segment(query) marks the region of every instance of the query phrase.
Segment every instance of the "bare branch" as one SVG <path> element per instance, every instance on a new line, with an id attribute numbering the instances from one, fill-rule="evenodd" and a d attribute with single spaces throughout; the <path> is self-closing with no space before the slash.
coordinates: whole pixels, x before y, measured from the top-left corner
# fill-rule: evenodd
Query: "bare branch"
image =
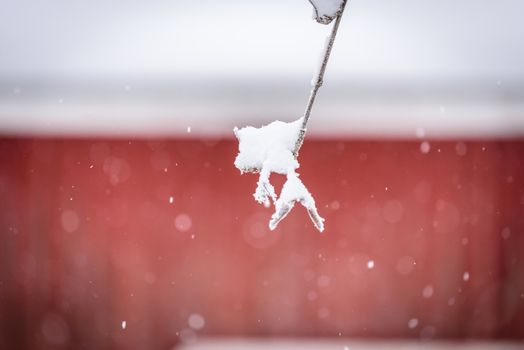
<path id="1" fill-rule="evenodd" d="M 313 87 L 311 91 L 304 115 L 301 127 L 295 147 L 293 153 L 296 159 L 298 157 L 298 153 L 303 143 L 307 128 L 307 124 L 309 120 L 314 103 L 319 89 L 322 85 L 325 72 L 329 59 L 331 51 L 333 47 L 336 36 L 341 20 L 346 4 L 347 0 L 344 0 L 341 7 L 330 34 L 321 65 Z"/>

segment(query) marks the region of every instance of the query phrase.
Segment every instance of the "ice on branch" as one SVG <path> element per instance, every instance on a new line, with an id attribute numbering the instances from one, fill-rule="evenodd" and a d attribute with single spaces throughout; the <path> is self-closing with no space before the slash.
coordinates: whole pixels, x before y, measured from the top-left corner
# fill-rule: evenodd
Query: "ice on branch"
<path id="1" fill-rule="evenodd" d="M 317 22 L 324 24 L 328 24 L 341 13 L 343 5 L 345 0 L 309 0 L 312 5 L 313 5 L 314 9 L 314 17 Z"/>
<path id="2" fill-rule="evenodd" d="M 284 219 L 294 206 L 296 202 L 300 202 L 306 209 L 316 228 L 322 232 L 324 228 L 324 219 L 318 214 L 313 197 L 299 178 L 295 170 L 299 167 L 299 163 L 295 157 L 294 152 L 301 130 L 303 117 L 293 122 L 287 123 L 279 121 L 275 121 L 265 126 L 258 128 L 249 126 L 241 129 L 235 128 L 234 132 L 239 142 L 239 153 L 236 158 L 235 165 L 241 172 L 252 172 L 259 173 L 259 178 L 254 195 L 256 201 L 269 207 L 272 201 L 275 207 L 275 211 L 269 223 L 269 229 L 274 230 L 280 221 Z M 275 191 L 270 181 L 271 173 L 286 175 L 287 179 L 278 198 Z"/>

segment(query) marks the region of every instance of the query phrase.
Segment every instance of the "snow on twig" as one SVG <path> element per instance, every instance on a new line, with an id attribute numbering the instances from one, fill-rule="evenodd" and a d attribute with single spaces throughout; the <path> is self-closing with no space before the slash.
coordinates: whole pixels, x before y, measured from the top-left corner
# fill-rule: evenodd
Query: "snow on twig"
<path id="1" fill-rule="evenodd" d="M 345 7 L 346 3 L 346 0 L 333 0 L 340 2 L 340 9 L 336 12 L 337 16 L 334 24 L 323 50 L 323 54 L 321 63 L 317 73 L 312 82 L 313 86 L 307 103 L 299 136 L 296 143 L 293 153 L 298 158 L 298 153 L 303 142 L 307 130 L 307 126 L 318 91 L 323 84 L 323 80 L 329 59 L 334 43 Z M 326 0 L 310 0 L 311 1 L 316 10 L 315 4 L 319 4 Z"/>
<path id="2" fill-rule="evenodd" d="M 296 170 L 300 166 L 297 159 L 299 150 L 303 142 L 314 102 L 319 89 L 323 83 L 323 78 L 345 6 L 347 0 L 309 0 L 315 8 L 316 21 L 327 25 L 335 18 L 335 22 L 325 45 L 320 66 L 312 81 L 312 88 L 304 116 L 295 121 L 287 123 L 279 121 L 275 121 L 259 128 L 249 126 L 241 129 L 235 128 L 234 132 L 239 142 L 239 153 L 235 160 L 235 166 L 242 172 L 250 172 L 259 173 L 259 178 L 254 195 L 256 201 L 269 207 L 272 201 L 275 207 L 275 212 L 270 219 L 269 228 L 273 231 L 277 226 L 289 213 L 297 202 L 301 203 L 306 209 L 314 225 L 321 233 L 324 229 L 324 220 L 318 213 L 313 197 L 301 180 Z M 271 172 L 286 175 L 286 181 L 278 198 L 273 186 L 270 182 Z"/>
<path id="3" fill-rule="evenodd" d="M 308 0 L 313 5 L 314 9 L 314 18 L 320 23 L 324 24 L 328 24 L 335 18 L 341 14 L 346 1 L 344 0 Z"/>

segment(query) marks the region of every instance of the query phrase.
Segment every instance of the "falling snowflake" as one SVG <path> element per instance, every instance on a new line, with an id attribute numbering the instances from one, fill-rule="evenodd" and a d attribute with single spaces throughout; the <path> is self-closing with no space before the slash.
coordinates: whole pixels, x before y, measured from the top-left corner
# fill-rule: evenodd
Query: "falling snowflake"
<path id="1" fill-rule="evenodd" d="M 374 261 L 373 260 L 369 260 L 367 263 L 367 268 L 369 269 L 373 269 L 375 265 Z"/>

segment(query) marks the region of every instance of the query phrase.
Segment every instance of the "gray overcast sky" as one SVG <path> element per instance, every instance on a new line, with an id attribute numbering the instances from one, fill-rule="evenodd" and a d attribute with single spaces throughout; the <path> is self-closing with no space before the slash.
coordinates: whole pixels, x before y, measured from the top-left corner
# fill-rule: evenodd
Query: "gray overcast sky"
<path id="1" fill-rule="evenodd" d="M 302 77 L 311 75 L 314 70 L 327 28 L 311 20 L 312 9 L 307 0 L 201 0 L 197 1 L 133 0 L 0 0 L 0 77 L 19 78 L 107 79 L 113 77 L 175 77 L 224 75 L 256 77 L 288 74 Z M 458 79 L 481 78 L 524 81 L 524 0 L 350 0 L 328 72 L 342 79 Z"/>
<path id="2" fill-rule="evenodd" d="M 0 132 L 9 133 L 155 135 L 187 135 L 187 127 L 191 125 L 192 135 L 209 133 L 230 136 L 234 125 L 260 125 L 275 119 L 292 120 L 302 113 L 329 27 L 318 24 L 312 19 L 312 6 L 305 0 L 0 0 Z M 413 138 L 420 129 L 429 137 L 472 136 L 524 136 L 524 0 L 349 0 L 322 89 L 314 110 L 321 118 L 311 118 L 312 134 L 341 135 L 393 135 Z"/>

